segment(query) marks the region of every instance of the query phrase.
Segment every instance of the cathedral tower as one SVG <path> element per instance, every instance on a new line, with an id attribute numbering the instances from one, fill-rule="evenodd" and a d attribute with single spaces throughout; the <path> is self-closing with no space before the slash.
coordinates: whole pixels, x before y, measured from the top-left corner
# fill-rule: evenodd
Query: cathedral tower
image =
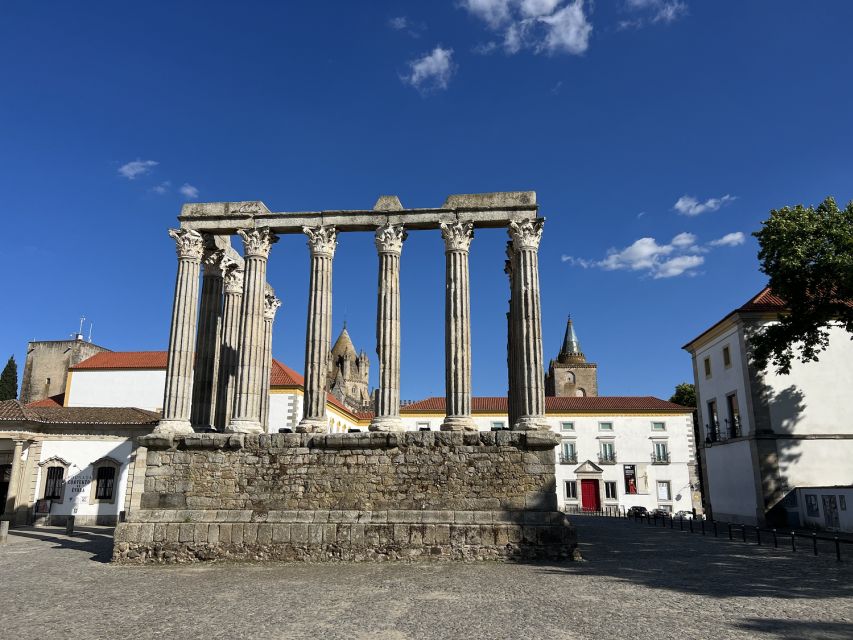
<path id="1" fill-rule="evenodd" d="M 364 351 L 357 352 L 344 323 L 344 327 L 331 350 L 327 375 L 327 383 L 329 392 L 352 410 L 368 410 L 371 406 L 371 400 L 368 387 L 369 371 L 369 359 Z"/>
<path id="2" fill-rule="evenodd" d="M 550 360 L 549 370 L 545 377 L 545 391 L 547 396 L 597 396 L 597 364 L 587 362 L 574 329 L 573 322 L 569 315 L 562 347 L 556 360 Z"/>

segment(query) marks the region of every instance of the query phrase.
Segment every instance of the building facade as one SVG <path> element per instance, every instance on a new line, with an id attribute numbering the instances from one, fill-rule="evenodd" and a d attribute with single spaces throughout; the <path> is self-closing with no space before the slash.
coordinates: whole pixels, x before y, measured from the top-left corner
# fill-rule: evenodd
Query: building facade
<path id="1" fill-rule="evenodd" d="M 838 392 L 853 386 L 853 343 L 842 327 L 831 327 L 829 346 L 815 363 L 794 362 L 789 375 L 780 375 L 771 370 L 759 371 L 752 365 L 750 338 L 785 312 L 785 303 L 766 288 L 684 346 L 692 358 L 697 397 L 699 424 L 702 437 L 699 447 L 705 477 L 703 483 L 707 501 L 714 518 L 749 524 L 784 526 L 803 525 L 798 487 L 850 486 L 853 482 L 853 424 Z"/>

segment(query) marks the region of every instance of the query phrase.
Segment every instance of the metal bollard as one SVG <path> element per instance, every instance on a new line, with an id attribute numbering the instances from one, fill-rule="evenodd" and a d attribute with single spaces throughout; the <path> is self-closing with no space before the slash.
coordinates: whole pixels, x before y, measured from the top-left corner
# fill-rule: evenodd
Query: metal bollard
<path id="1" fill-rule="evenodd" d="M 819 555 L 818 554 L 818 549 L 816 533 L 813 533 L 813 551 L 815 556 Z"/>
<path id="2" fill-rule="evenodd" d="M 746 526 L 744 525 L 742 525 L 742 532 L 743 542 L 746 543 L 747 541 L 747 533 Z"/>
<path id="3" fill-rule="evenodd" d="M 797 551 L 796 544 L 796 533 L 793 531 L 791 531 L 791 536 L 792 552 L 796 552 Z"/>
<path id="4" fill-rule="evenodd" d="M 692 534 L 694 531 L 693 526 L 693 518 L 689 519 L 689 529 Z"/>
<path id="5" fill-rule="evenodd" d="M 772 529 L 773 539 L 774 548 L 778 548 L 777 532 L 776 528 Z"/>
<path id="6" fill-rule="evenodd" d="M 4 544 L 8 541 L 9 521 L 0 521 L 0 544 Z"/>
<path id="7" fill-rule="evenodd" d="M 841 562 L 841 555 L 839 538 L 836 535 L 834 538 L 836 555 L 837 561 Z"/>
<path id="8" fill-rule="evenodd" d="M 729 540 L 733 540 L 732 527 L 731 522 L 730 524 L 729 522 L 728 527 Z"/>
<path id="9" fill-rule="evenodd" d="M 67 517 L 66 524 L 66 529 L 65 531 L 66 535 L 70 536 L 74 534 L 74 525 L 75 517 L 76 516 L 72 515 Z"/>
<path id="10" fill-rule="evenodd" d="M 716 521 L 712 521 L 713 526 L 714 536 L 715 538 L 718 537 L 717 524 L 717 522 Z"/>
<path id="11" fill-rule="evenodd" d="M 756 531 L 757 545 L 760 546 L 761 546 L 760 528 L 758 527 L 756 527 Z"/>
<path id="12" fill-rule="evenodd" d="M 700 521 L 701 523 L 701 533 L 703 537 L 705 534 L 705 523 L 704 519 Z"/>
<path id="13" fill-rule="evenodd" d="M 683 531 L 683 517 L 680 517 L 680 530 Z"/>

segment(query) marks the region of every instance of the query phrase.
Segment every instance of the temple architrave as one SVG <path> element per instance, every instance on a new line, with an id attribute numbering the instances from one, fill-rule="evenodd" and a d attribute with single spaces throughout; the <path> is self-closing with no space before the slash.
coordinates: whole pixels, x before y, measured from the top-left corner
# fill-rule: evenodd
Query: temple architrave
<path id="1" fill-rule="evenodd" d="M 543 228 L 534 191 L 449 196 L 439 209 L 404 209 L 397 196 L 381 196 L 372 210 L 275 213 L 259 201 L 187 204 L 181 209 L 180 227 L 169 232 L 176 243 L 178 261 L 162 417 L 152 434 L 140 439 L 140 452 L 148 457 L 143 490 L 132 497 L 128 521 L 117 528 L 115 559 L 125 561 L 191 560 L 224 557 L 239 559 L 370 559 L 424 556 L 456 558 L 567 556 L 574 546 L 574 531 L 556 507 L 553 450 L 559 439 L 546 423 L 538 262 L 538 250 Z M 400 414 L 400 274 L 403 246 L 409 232 L 439 231 L 444 241 L 446 268 L 445 327 L 445 416 L 439 433 L 404 432 Z M 370 433 L 328 434 L 327 399 L 330 384 L 366 383 L 368 358 L 356 355 L 348 336 L 331 349 L 333 260 L 339 239 L 349 232 L 373 232 L 378 256 L 377 343 L 379 378 Z M 506 271 L 509 277 L 507 353 L 510 429 L 504 433 L 478 432 L 471 410 L 471 344 L 469 259 L 476 228 L 508 229 Z M 266 435 L 273 318 L 280 302 L 267 280 L 267 265 L 280 234 L 305 235 L 311 260 L 302 413 L 296 432 Z M 230 246 L 235 233 L 243 243 L 242 260 Z"/>

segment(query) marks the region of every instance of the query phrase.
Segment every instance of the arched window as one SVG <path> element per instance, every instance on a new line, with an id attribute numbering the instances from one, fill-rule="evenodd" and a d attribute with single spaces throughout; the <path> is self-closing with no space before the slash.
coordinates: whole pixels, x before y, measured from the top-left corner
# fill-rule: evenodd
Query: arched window
<path id="1" fill-rule="evenodd" d="M 575 391 L 575 396 L 578 397 L 584 397 L 587 395 L 585 389 L 578 387 L 577 387 Z"/>
<path id="2" fill-rule="evenodd" d="M 118 492 L 118 483 L 121 464 L 117 461 L 111 458 L 106 457 L 98 460 L 93 463 L 93 474 L 91 488 L 91 497 L 90 499 L 92 503 L 114 503 Z"/>

